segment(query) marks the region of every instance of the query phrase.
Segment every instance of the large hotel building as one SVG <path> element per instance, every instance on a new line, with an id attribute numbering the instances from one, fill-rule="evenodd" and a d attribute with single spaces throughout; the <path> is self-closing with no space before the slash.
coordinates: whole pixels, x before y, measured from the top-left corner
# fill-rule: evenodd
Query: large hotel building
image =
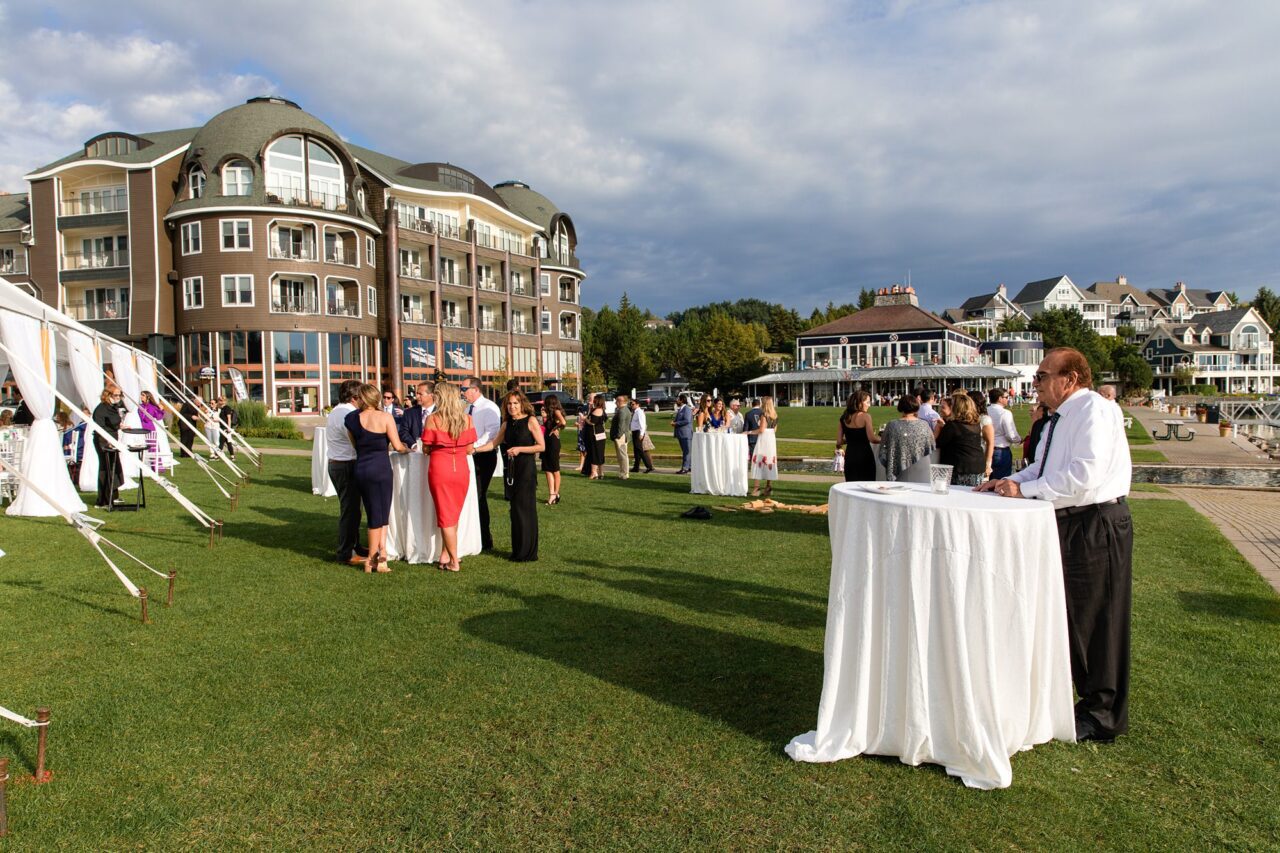
<path id="1" fill-rule="evenodd" d="M 414 164 L 344 142 L 323 122 L 281 98 L 257 98 L 216 115 L 200 128 L 141 134 L 108 132 L 87 140 L 83 149 L 28 174 L 29 193 L 0 195 L 0 275 L 88 325 L 157 355 L 204 395 L 231 391 L 227 368 L 243 372 L 251 398 L 263 400 L 277 414 L 310 414 L 334 403 L 337 384 L 352 377 L 403 388 L 421 379 L 479 376 L 492 382 L 514 378 L 533 390 L 554 379 L 571 391 L 580 390 L 581 269 L 573 220 L 536 191 L 516 180 L 491 186 L 462 167 L 434 162 Z"/>

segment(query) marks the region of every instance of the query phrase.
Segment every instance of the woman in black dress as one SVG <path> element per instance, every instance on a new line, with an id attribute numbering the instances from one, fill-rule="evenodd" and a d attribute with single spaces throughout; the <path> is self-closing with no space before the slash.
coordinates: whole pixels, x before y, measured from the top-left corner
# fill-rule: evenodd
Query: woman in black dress
<path id="1" fill-rule="evenodd" d="M 388 454 L 389 445 L 400 453 L 407 453 L 408 449 L 399 439 L 398 430 L 393 416 L 381 410 L 382 398 L 377 386 L 367 383 L 360 386 L 355 399 L 358 409 L 347 414 L 344 423 L 357 454 L 354 476 L 355 485 L 359 490 L 367 518 L 368 536 L 368 554 L 364 572 L 389 572 L 385 543 L 392 495 L 393 477 Z"/>
<path id="2" fill-rule="evenodd" d="M 937 443 L 940 453 L 940 463 L 953 466 L 951 484 L 967 486 L 978 486 L 985 480 L 986 462 L 980 414 L 972 399 L 966 393 L 960 392 L 952 397 L 951 412 L 937 435 Z"/>
<path id="3" fill-rule="evenodd" d="M 605 402 L 602 394 L 596 394 L 593 398 L 584 425 L 586 436 L 587 455 L 582 473 L 589 474 L 589 479 L 603 479 L 603 469 L 607 437 L 596 438 L 606 435 L 606 427 Z"/>
<path id="4" fill-rule="evenodd" d="M 512 543 L 511 560 L 516 562 L 537 561 L 538 552 L 538 527 L 536 505 L 537 475 L 535 456 L 546 450 L 542 429 L 534 415 L 532 404 L 520 390 L 513 390 L 504 395 L 503 422 L 495 442 L 501 446 L 506 459 L 505 480 L 510 490 L 510 516 Z"/>
<path id="5" fill-rule="evenodd" d="M 114 504 L 118 496 L 118 491 L 124 479 L 118 451 L 95 432 L 93 441 L 98 460 L 98 489 L 95 507 L 106 508 Z M 120 389 L 110 383 L 101 393 L 100 402 L 92 414 L 92 421 L 111 437 L 118 438 L 123 418 Z"/>
<path id="6" fill-rule="evenodd" d="M 560 470 L 561 432 L 566 425 L 566 420 L 562 405 L 558 397 L 550 396 L 544 400 L 542 424 L 545 444 L 545 449 L 541 457 L 542 470 L 546 476 L 549 492 L 548 505 L 553 505 L 560 502 L 559 494 L 561 477 Z"/>
<path id="7" fill-rule="evenodd" d="M 844 478 L 846 482 L 859 481 L 876 481 L 875 457 L 870 445 L 880 443 L 880 438 L 875 432 L 869 411 L 871 400 L 869 393 L 863 390 L 857 390 L 848 398 L 846 408 L 840 419 L 835 449 L 844 448 Z"/>

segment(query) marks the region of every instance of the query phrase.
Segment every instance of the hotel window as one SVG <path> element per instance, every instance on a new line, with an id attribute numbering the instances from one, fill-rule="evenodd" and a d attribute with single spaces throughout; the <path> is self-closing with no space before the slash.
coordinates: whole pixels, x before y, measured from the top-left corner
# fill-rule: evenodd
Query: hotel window
<path id="1" fill-rule="evenodd" d="M 377 306 L 376 289 L 372 286 L 367 287 L 367 296 L 368 312 L 369 316 L 377 316 Z"/>
<path id="2" fill-rule="evenodd" d="M 271 309 L 272 313 L 305 314 L 319 314 L 318 289 L 316 281 L 312 278 L 302 278 L 280 277 L 273 284 Z"/>
<path id="3" fill-rule="evenodd" d="M 540 289 L 541 295 L 545 297 L 550 296 L 551 288 L 551 275 L 548 273 L 540 273 Z"/>
<path id="4" fill-rule="evenodd" d="M 444 283 L 451 284 L 458 284 L 457 269 L 457 265 L 455 259 L 449 258 L 441 257 L 439 261 L 440 271 L 439 279 Z"/>
<path id="5" fill-rule="evenodd" d="M 196 222 L 181 225 L 181 254 L 185 256 L 197 254 L 201 253 L 201 223 Z"/>
<path id="6" fill-rule="evenodd" d="M 252 182 L 252 168 L 248 162 L 241 160 L 229 162 L 224 168 L 223 175 L 223 196 L 247 196 L 251 194 Z"/>
<path id="7" fill-rule="evenodd" d="M 111 188 L 88 190 L 79 193 L 80 206 L 78 211 L 72 211 L 84 214 L 128 211 L 127 191 L 124 186 Z"/>
<path id="8" fill-rule="evenodd" d="M 315 226 L 292 224 L 284 224 L 275 226 L 269 248 L 271 257 L 292 260 L 315 260 Z"/>
<path id="9" fill-rule="evenodd" d="M 252 251 L 251 220 L 221 220 L 222 251 Z"/>
<path id="10" fill-rule="evenodd" d="M 244 373 L 249 399 L 259 401 L 264 399 L 262 333 L 255 331 L 237 331 L 219 333 L 222 368 L 233 367 Z"/>
<path id="11" fill-rule="evenodd" d="M 366 251 L 366 259 L 368 264 L 371 268 L 376 267 L 376 242 L 373 237 L 365 237 Z"/>
<path id="12" fill-rule="evenodd" d="M 548 335 L 552 333 L 552 319 L 551 312 L 547 310 L 543 310 L 541 313 L 541 333 Z"/>
<path id="13" fill-rule="evenodd" d="M 459 217 L 455 214 L 430 209 L 427 213 L 427 219 L 434 227 L 437 233 L 443 236 L 456 239 L 460 236 L 459 225 Z"/>
<path id="14" fill-rule="evenodd" d="M 232 306 L 254 306 L 253 275 L 223 275 L 222 280 L 223 305 L 227 307 Z"/>
<path id="15" fill-rule="evenodd" d="M 421 265 L 419 250 L 413 249 L 399 249 L 399 255 L 400 275 L 403 276 L 417 278 L 423 278 L 423 273 Z"/>
<path id="16" fill-rule="evenodd" d="M 525 295 L 526 292 L 523 285 L 523 280 L 522 273 L 518 271 L 512 271 L 510 275 L 510 280 L 511 292 L 518 295 Z"/>
<path id="17" fill-rule="evenodd" d="M 478 286 L 484 289 L 492 290 L 497 288 L 493 273 L 493 266 L 481 264 L 476 267 L 477 280 Z"/>
<path id="18" fill-rule="evenodd" d="M 523 237 L 518 234 L 504 229 L 499 231 L 500 248 L 511 253 L 524 254 L 524 244 Z"/>
<path id="19" fill-rule="evenodd" d="M 202 197 L 204 191 L 206 179 L 204 171 L 198 166 L 193 166 L 189 171 L 189 197 L 192 199 L 198 199 Z"/>
<path id="20" fill-rule="evenodd" d="M 424 310 L 424 305 L 421 294 L 401 294 L 401 318 L 403 322 L 423 324 L 427 323 L 427 314 Z"/>
<path id="21" fill-rule="evenodd" d="M 183 278 L 183 305 L 184 309 L 198 309 L 203 307 L 203 281 L 202 277 Z"/>
<path id="22" fill-rule="evenodd" d="M 267 172 L 266 184 L 267 192 L 277 196 L 286 204 L 305 202 L 306 172 L 303 157 L 303 139 L 297 136 L 285 136 L 275 141 L 267 150 L 266 162 Z"/>
<path id="23" fill-rule="evenodd" d="M 459 318 L 458 303 L 447 300 L 440 301 L 441 325 L 453 327 L 460 327 L 461 323 Z"/>
<path id="24" fill-rule="evenodd" d="M 486 223 L 477 222 L 475 226 L 477 244 L 488 247 L 493 247 L 494 245 L 492 238 L 492 226 Z"/>
<path id="25" fill-rule="evenodd" d="M 326 209 L 336 209 L 345 203 L 344 171 L 334 155 L 324 146 L 313 140 L 308 140 L 308 159 L 307 164 L 312 202 L 320 201 Z"/>

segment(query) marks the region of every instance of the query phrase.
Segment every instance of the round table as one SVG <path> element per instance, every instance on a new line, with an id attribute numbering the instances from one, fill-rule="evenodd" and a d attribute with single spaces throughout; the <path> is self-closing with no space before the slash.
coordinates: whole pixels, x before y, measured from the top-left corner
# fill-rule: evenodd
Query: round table
<path id="1" fill-rule="evenodd" d="M 785 751 L 797 761 L 830 762 L 864 753 L 897 756 L 906 764 L 937 763 L 972 788 L 1006 788 L 1012 781 L 1010 755 L 1051 739 L 1075 741 L 1074 712 L 1062 567 L 1054 511 L 1047 501 L 1005 498 L 956 486 L 941 496 L 918 484 L 846 483 L 833 486 L 828 499 L 832 557 L 822 690 L 816 730 L 794 738 Z"/>
<path id="2" fill-rule="evenodd" d="M 745 434 L 721 432 L 695 432 L 692 437 L 690 456 L 691 464 L 691 493 L 730 496 L 746 496 L 748 488 L 748 469 L 749 459 L 748 440 Z"/>

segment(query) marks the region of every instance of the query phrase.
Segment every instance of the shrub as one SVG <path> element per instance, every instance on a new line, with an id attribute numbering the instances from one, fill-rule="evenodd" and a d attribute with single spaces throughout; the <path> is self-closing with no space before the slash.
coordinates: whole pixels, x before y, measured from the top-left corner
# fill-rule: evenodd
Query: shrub
<path id="1" fill-rule="evenodd" d="M 266 407 L 263 403 L 254 401 L 241 401 L 235 406 L 239 419 L 239 425 L 235 428 L 244 438 L 270 438 L 301 439 L 303 435 L 291 419 L 268 415 Z"/>
<path id="2" fill-rule="evenodd" d="M 1211 384 L 1198 384 L 1175 387 L 1174 392 L 1175 396 L 1187 395 L 1204 396 L 1219 396 L 1220 392 L 1218 391 L 1217 387 Z"/>

